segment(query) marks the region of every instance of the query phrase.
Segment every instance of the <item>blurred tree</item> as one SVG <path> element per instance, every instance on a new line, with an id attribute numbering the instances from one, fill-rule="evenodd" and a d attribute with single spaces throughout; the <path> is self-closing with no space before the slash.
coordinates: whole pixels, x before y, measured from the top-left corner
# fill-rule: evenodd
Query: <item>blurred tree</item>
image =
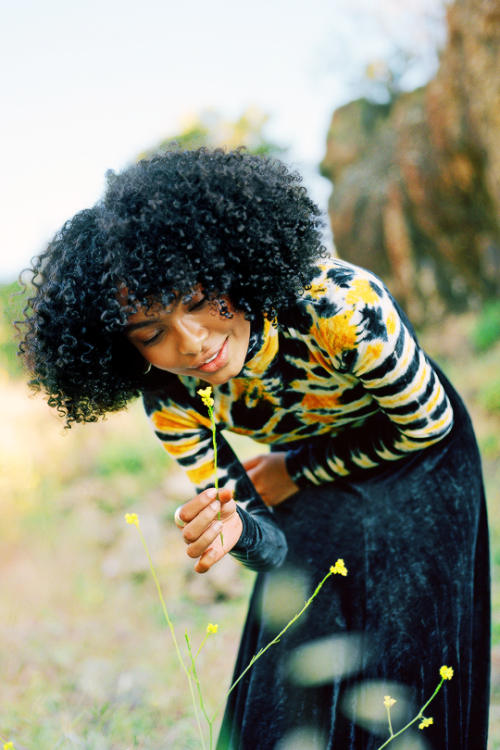
<path id="1" fill-rule="evenodd" d="M 339 256 L 372 269 L 384 278 L 393 292 L 417 323 L 434 320 L 448 310 L 460 310 L 500 292 L 500 0 L 456 0 L 447 11 L 448 37 L 436 76 L 425 86 L 411 92 L 402 91 L 401 85 L 390 81 L 390 73 L 372 70 L 374 76 L 385 80 L 390 95 L 381 103 L 380 97 L 362 98 L 343 106 L 334 113 L 327 140 L 327 152 L 320 171 L 335 184 L 328 209 Z"/>
<path id="2" fill-rule="evenodd" d="M 12 377 L 20 377 L 22 373 L 22 369 L 20 361 L 17 355 L 17 343 L 15 339 L 16 333 L 14 325 L 14 321 L 22 318 L 22 310 L 24 306 L 24 298 L 19 294 L 21 288 L 17 281 L 9 284 L 0 284 L 0 374 L 3 372 Z"/>
<path id="3" fill-rule="evenodd" d="M 195 149 L 205 146 L 213 148 L 224 146 L 229 149 L 234 149 L 244 145 L 251 153 L 273 156 L 278 156 L 288 150 L 266 139 L 262 131 L 270 117 L 255 107 L 250 107 L 235 121 L 225 120 L 218 113 L 211 110 L 206 110 L 195 116 L 187 123 L 180 134 L 163 140 L 154 148 L 140 154 L 138 160 L 159 151 L 166 150 L 175 146 L 185 149 Z"/>

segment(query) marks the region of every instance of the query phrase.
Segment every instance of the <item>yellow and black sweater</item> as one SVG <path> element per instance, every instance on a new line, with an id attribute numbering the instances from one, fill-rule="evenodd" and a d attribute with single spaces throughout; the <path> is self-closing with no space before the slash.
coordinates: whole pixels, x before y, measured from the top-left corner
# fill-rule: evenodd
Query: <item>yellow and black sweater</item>
<path id="1" fill-rule="evenodd" d="M 317 263 L 317 273 L 303 297 L 280 316 L 277 328 L 265 319 L 253 326 L 246 363 L 240 374 L 225 385 L 214 387 L 215 413 L 218 429 L 249 436 L 257 441 L 287 451 L 287 468 L 299 487 L 316 485 L 397 459 L 438 442 L 451 430 L 453 419 L 451 406 L 435 371 L 399 313 L 395 303 L 381 281 L 371 273 L 334 258 Z M 145 395 L 145 408 L 155 431 L 168 453 L 184 467 L 193 483 L 200 489 L 213 483 L 213 452 L 209 418 L 196 390 L 206 384 L 194 378 L 174 376 L 162 391 Z M 219 432 L 219 486 L 233 486 L 242 477 L 243 469 Z M 248 500 L 252 489 L 245 481 L 238 483 L 238 500 Z"/>

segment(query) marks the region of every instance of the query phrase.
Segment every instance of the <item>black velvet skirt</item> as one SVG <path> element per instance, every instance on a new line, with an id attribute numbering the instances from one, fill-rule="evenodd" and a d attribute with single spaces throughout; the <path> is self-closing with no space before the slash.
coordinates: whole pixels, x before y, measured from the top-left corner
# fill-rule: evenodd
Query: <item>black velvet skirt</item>
<path id="1" fill-rule="evenodd" d="M 391 708 L 392 731 L 397 732 L 418 713 L 440 682 L 440 666 L 453 667 L 454 677 L 445 683 L 424 714 L 434 722 L 422 730 L 419 721 L 388 746 L 394 750 L 485 750 L 487 741 L 490 657 L 490 588 L 487 520 L 480 459 L 470 420 L 465 407 L 444 376 L 440 376 L 454 408 L 455 421 L 451 433 L 439 444 L 399 460 L 299 493 L 275 509 L 275 517 L 288 538 L 289 552 L 283 568 L 257 577 L 234 674 L 236 680 L 255 654 L 287 624 L 338 558 L 343 559 L 349 575 L 330 577 L 303 617 L 253 666 L 229 696 L 217 750 L 377 750 L 390 735 L 384 697 L 389 695 L 397 701 Z"/>

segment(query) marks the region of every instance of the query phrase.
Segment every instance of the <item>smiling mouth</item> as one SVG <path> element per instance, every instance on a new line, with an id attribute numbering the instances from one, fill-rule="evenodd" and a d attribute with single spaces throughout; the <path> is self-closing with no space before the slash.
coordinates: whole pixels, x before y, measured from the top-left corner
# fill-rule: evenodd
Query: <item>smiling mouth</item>
<path id="1" fill-rule="evenodd" d="M 209 359 L 205 362 L 204 362 L 202 366 L 206 365 L 213 361 L 218 355 L 220 351 L 219 349 L 210 359 Z"/>
<path id="2" fill-rule="evenodd" d="M 209 359 L 202 364 L 194 368 L 199 371 L 213 373 L 224 367 L 228 359 L 228 344 L 226 339 L 220 349 Z"/>

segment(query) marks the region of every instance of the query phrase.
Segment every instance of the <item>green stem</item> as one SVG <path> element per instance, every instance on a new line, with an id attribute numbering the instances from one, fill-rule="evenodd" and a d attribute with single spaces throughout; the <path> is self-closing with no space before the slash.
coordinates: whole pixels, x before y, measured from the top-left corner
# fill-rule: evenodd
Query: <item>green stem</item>
<path id="1" fill-rule="evenodd" d="M 193 676 L 197 686 L 198 693 L 200 706 L 203 714 L 209 725 L 210 733 L 210 746 L 209 750 L 212 750 L 212 724 L 205 709 L 202 695 L 201 686 L 199 680 L 197 676 L 195 662 L 195 658 L 193 658 L 191 646 L 187 631 L 185 633 L 185 637 L 187 645 L 189 657 L 191 662 L 190 672 L 192 672 Z M 201 732 L 201 725 L 200 727 L 200 734 Z M 202 743 L 203 741 L 203 735 L 202 737 Z"/>
<path id="2" fill-rule="evenodd" d="M 205 643 L 208 638 L 209 634 L 208 632 L 207 632 L 200 646 L 199 647 L 197 652 L 192 661 L 195 662 Z M 187 638 L 187 633 L 186 636 Z"/>
<path id="3" fill-rule="evenodd" d="M 194 708 L 199 731 L 202 745 L 202 749 L 205 750 L 205 745 L 203 733 L 196 704 L 196 701 L 193 689 L 192 682 L 192 677 L 188 672 L 188 681 L 192 700 Z M 211 746 L 210 749 L 211 750 Z"/>
<path id="4" fill-rule="evenodd" d="M 216 432 L 216 428 L 213 409 L 211 406 L 208 406 L 209 417 L 210 417 L 212 428 L 212 435 L 214 455 L 215 486 L 217 493 L 217 499 L 219 499 L 218 472 L 217 474 L 217 451 Z M 220 538 L 222 547 L 224 546 L 223 537 L 222 531 L 221 530 Z M 219 509 L 218 516 L 218 520 L 221 521 L 221 513 Z"/>
<path id="5" fill-rule="evenodd" d="M 387 706 L 388 719 L 389 729 L 391 737 L 391 739 L 394 735 L 394 734 L 391 721 L 390 712 L 390 708 L 391 707 Z"/>
<path id="6" fill-rule="evenodd" d="M 170 629 L 179 661 L 186 675 L 188 675 L 188 671 L 186 667 L 178 646 L 173 625 L 169 617 L 160 586 L 146 542 L 139 526 L 137 524 L 137 527 L 139 534 L 147 555 L 151 570 L 157 589 L 158 594 L 160 599 L 166 621 Z"/>
<path id="7" fill-rule="evenodd" d="M 311 597 L 307 600 L 300 612 L 296 614 L 279 634 L 274 639 L 258 652 L 258 654 L 254 655 L 248 665 L 231 687 L 217 707 L 211 721 L 214 721 L 223 704 L 234 688 L 258 659 L 273 645 L 277 643 L 284 634 L 291 626 L 304 612 L 309 606 L 317 595 L 326 581 L 333 573 L 329 571 L 320 583 L 319 583 Z"/>
<path id="8" fill-rule="evenodd" d="M 444 679 L 443 677 L 439 684 L 431 697 L 424 705 L 420 710 L 416 717 L 412 720 L 404 727 L 395 734 L 394 734 L 382 745 L 377 750 L 381 750 L 387 746 L 390 742 L 409 728 L 413 724 L 417 721 L 424 718 L 423 713 L 427 707 L 435 697 L 439 691 L 443 683 Z"/>
<path id="9" fill-rule="evenodd" d="M 148 547 L 140 528 L 138 524 L 135 524 L 146 552 L 153 577 L 161 603 L 166 621 L 170 629 L 179 662 L 188 679 L 194 709 L 200 733 L 203 750 L 205 749 L 203 734 L 200 723 L 197 708 L 196 701 L 192 687 L 191 676 L 185 664 L 180 651 L 175 634 L 174 628 L 169 616 L 152 560 Z"/>

